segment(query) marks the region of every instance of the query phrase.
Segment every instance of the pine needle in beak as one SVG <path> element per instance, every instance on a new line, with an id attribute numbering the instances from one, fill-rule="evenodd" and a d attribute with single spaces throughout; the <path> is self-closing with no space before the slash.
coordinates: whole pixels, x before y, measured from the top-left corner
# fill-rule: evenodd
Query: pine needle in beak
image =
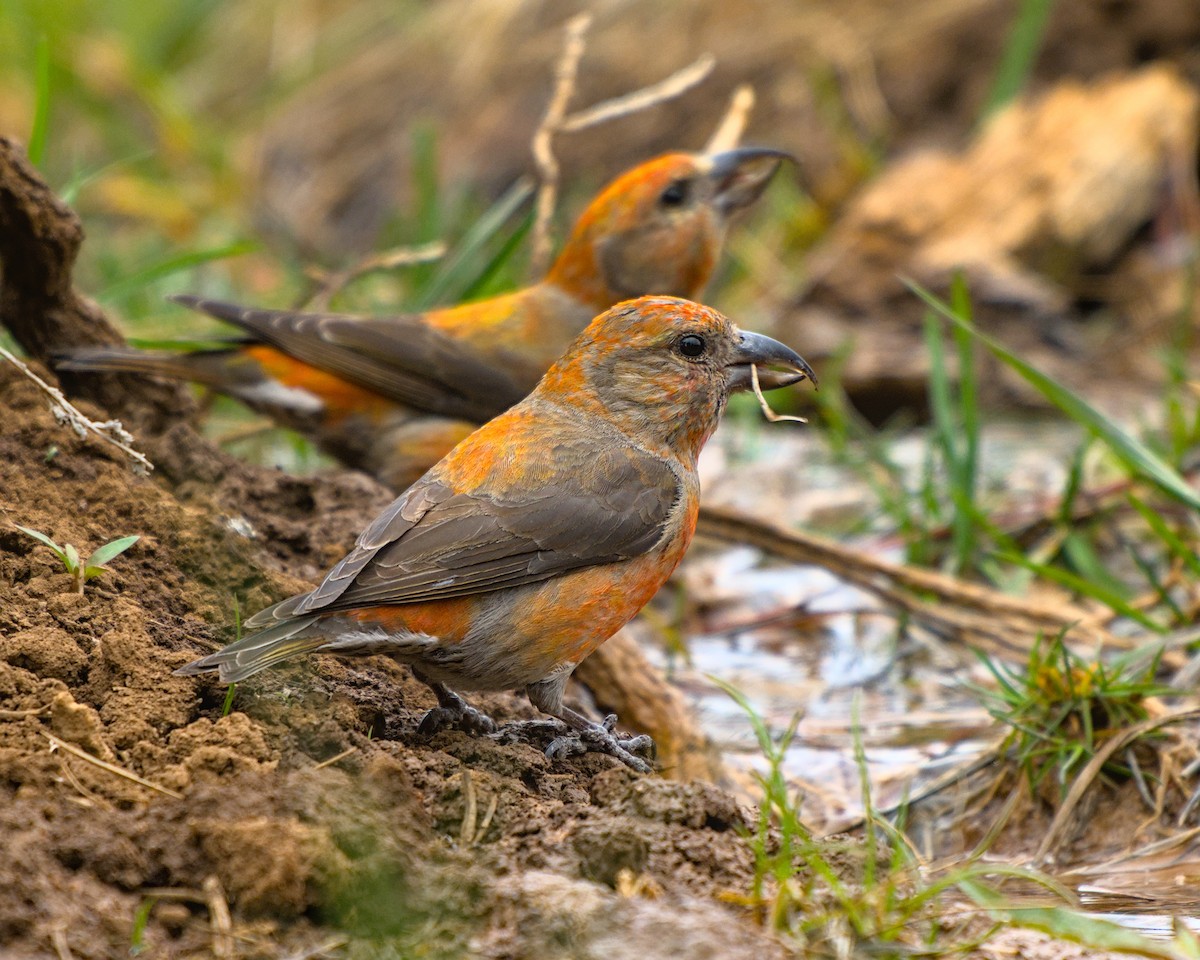
<path id="1" fill-rule="evenodd" d="M 751 378 L 753 390 L 765 418 L 770 422 L 790 421 L 802 423 L 808 423 L 807 419 L 800 416 L 776 413 L 769 405 L 761 388 L 757 371 L 757 365 L 751 363 Z"/>

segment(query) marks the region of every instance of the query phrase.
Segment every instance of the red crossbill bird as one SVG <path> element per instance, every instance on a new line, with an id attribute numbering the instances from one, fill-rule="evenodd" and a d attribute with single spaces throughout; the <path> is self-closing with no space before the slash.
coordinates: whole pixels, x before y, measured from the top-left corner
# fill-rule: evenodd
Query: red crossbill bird
<path id="1" fill-rule="evenodd" d="M 58 366 L 63 369 L 133 371 L 189 379 L 223 392 L 307 435 L 342 462 L 368 471 L 398 491 L 407 486 L 479 425 L 520 400 L 594 316 L 622 300 L 650 293 L 697 299 L 713 272 L 731 215 L 756 201 L 786 154 L 769 148 L 742 148 L 710 155 L 674 153 L 646 162 L 617 178 L 585 209 L 545 279 L 519 291 L 475 303 L 418 314 L 377 318 L 255 309 L 193 297 L 175 299 L 242 328 L 246 337 L 230 349 L 179 354 L 143 352 L 126 348 L 83 348 L 66 354 Z"/>
<path id="2" fill-rule="evenodd" d="M 408 665 L 434 691 L 439 704 L 421 722 L 425 733 L 449 722 L 477 732 L 495 730 L 495 722 L 463 701 L 454 690 L 524 689 L 534 706 L 560 721 L 548 755 L 559 756 L 590 750 L 610 753 L 637 770 L 650 769 L 634 752 L 649 745 L 649 738 L 620 739 L 612 730 L 615 716 L 598 725 L 563 705 L 565 684 L 575 667 L 641 609 L 674 571 L 693 537 L 699 506 L 697 456 L 715 428 L 731 392 L 750 388 L 752 364 L 766 389 L 814 378 L 808 364 L 791 349 L 763 335 L 742 331 L 712 309 L 676 297 L 645 297 L 619 304 L 593 320 L 527 397 L 468 436 L 377 517 L 315 589 L 261 611 L 244 623 L 255 633 L 179 669 L 184 676 L 217 670 L 222 681 L 237 682 L 281 661 L 318 651 L 342 656 L 384 654 Z"/>

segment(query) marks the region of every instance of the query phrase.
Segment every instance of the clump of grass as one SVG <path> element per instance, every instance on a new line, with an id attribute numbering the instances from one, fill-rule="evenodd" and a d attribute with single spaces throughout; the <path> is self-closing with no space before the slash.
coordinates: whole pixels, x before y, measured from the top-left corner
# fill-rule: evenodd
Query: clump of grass
<path id="1" fill-rule="evenodd" d="M 1049 776 L 1058 785 L 1057 798 L 1063 799 L 1077 774 L 1111 736 L 1147 719 L 1146 698 L 1172 692 L 1155 682 L 1159 657 L 1147 661 L 1135 650 L 1109 664 L 1087 660 L 1070 651 L 1061 634 L 1046 642 L 1039 640 L 1022 669 L 977 654 L 998 685 L 995 689 L 977 688 L 988 712 L 1011 729 L 1002 747 L 1012 753 L 1032 793 L 1037 794 Z M 1109 771 L 1126 776 L 1128 770 L 1114 763 Z"/>
<path id="2" fill-rule="evenodd" d="M 987 898 L 991 906 L 1002 900 L 990 879 L 1006 875 L 1033 882 L 1065 897 L 1067 892 L 1038 873 L 997 865 L 965 864 L 940 869 L 924 862 L 899 828 L 883 819 L 873 806 L 861 738 L 856 740 L 856 758 L 861 777 L 864 812 L 863 839 L 815 838 L 801 821 L 801 794 L 788 788 L 783 763 L 796 732 L 799 715 L 776 737 L 740 691 L 716 678 L 711 678 L 747 713 L 767 765 L 767 772 L 754 774 L 763 792 L 754 829 L 745 834 L 755 859 L 754 879 L 748 897 L 727 897 L 754 910 L 756 917 L 810 957 L 909 954 L 915 951 L 946 955 L 976 945 L 996 928 L 984 922 L 965 932 L 962 904 Z"/>
<path id="3" fill-rule="evenodd" d="M 106 564 L 128 549 L 141 538 L 137 535 L 122 537 L 104 544 L 91 553 L 86 560 L 82 560 L 76 547 L 71 544 L 60 545 L 42 532 L 18 525 L 14 525 L 19 530 L 50 548 L 60 560 L 67 572 L 72 577 L 73 589 L 82 596 L 85 583 L 99 576 L 108 570 Z"/>
<path id="4" fill-rule="evenodd" d="M 762 924 L 768 925 L 804 957 L 911 956 L 943 957 L 971 952 L 1004 926 L 1026 927 L 1097 950 L 1111 950 L 1155 957 L 1198 956 L 1195 936 L 1178 925 L 1171 942 L 1158 943 L 1117 924 L 1075 911 L 1070 890 L 1036 870 L 999 863 L 981 863 L 982 848 L 967 859 L 939 865 L 924 861 L 902 831 L 908 808 L 902 805 L 895 824 L 886 821 L 873 806 L 861 736 L 855 736 L 855 757 L 860 774 L 864 812 L 862 838 L 815 838 L 800 820 L 801 795 L 788 789 L 784 768 L 786 753 L 797 732 L 798 714 L 777 737 L 741 692 L 715 677 L 709 677 L 747 713 L 768 767 L 755 775 L 763 793 L 755 826 L 744 834 L 755 858 L 755 872 L 750 894 L 725 898 L 750 907 Z M 1065 681 L 1053 670 L 1043 675 L 1043 686 L 1097 684 L 1101 672 L 1089 668 Z M 1004 881 L 1016 881 L 1024 891 L 1035 890 L 1034 897 L 1010 895 L 999 888 Z M 1121 688 L 1114 680 L 1105 687 L 1114 693 Z M 1046 905 L 1046 893 L 1059 903 Z"/>

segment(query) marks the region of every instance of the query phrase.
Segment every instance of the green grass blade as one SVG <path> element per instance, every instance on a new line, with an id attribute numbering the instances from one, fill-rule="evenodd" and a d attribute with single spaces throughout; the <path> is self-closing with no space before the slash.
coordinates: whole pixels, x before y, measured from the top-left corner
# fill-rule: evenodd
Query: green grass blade
<path id="1" fill-rule="evenodd" d="M 762 716 L 757 712 L 743 693 L 737 688 L 725 681 L 713 675 L 707 675 L 707 679 L 715 684 L 732 699 L 746 714 L 750 721 L 762 752 L 764 756 L 771 757 L 775 751 L 775 745 L 771 737 L 770 732 Z"/>
<path id="2" fill-rule="evenodd" d="M 49 39 L 44 35 L 39 38 L 36 50 L 35 71 L 35 107 L 27 151 L 29 159 L 34 165 L 40 168 L 44 157 L 48 132 L 51 91 L 51 67 Z"/>
<path id="3" fill-rule="evenodd" d="M 1054 6 L 1054 0 L 1022 0 L 1017 16 L 1013 23 L 1000 65 L 981 116 L 986 118 L 1019 94 L 1026 83 L 1040 49 L 1048 20 Z"/>
<path id="4" fill-rule="evenodd" d="M 98 294 L 97 298 L 102 301 L 109 301 L 156 281 L 197 266 L 238 256 L 259 249 L 259 244 L 253 241 L 242 240 L 212 248 L 176 255 L 140 270 L 109 285 Z"/>
<path id="5" fill-rule="evenodd" d="M 1142 517 L 1150 528 L 1173 556 L 1183 562 L 1194 576 L 1200 577 L 1200 560 L 1197 556 L 1195 549 L 1184 542 L 1175 531 L 1171 529 L 1161 515 L 1133 494 L 1129 493 L 1126 498 L 1130 504 Z"/>
<path id="6" fill-rule="evenodd" d="M 524 177 L 516 181 L 467 231 L 451 256 L 443 261 L 430 281 L 424 286 L 414 304 L 414 309 L 423 310 L 437 304 L 464 299 L 470 295 L 470 288 L 481 283 L 481 277 L 490 276 L 502 264 L 489 261 L 480 270 L 480 260 L 485 247 L 533 194 L 534 184 L 530 178 Z"/>
<path id="7" fill-rule="evenodd" d="M 516 227 L 474 279 L 466 286 L 456 298 L 456 302 L 464 302 L 504 292 L 504 288 L 496 285 L 496 279 L 521 247 L 532 228 L 534 220 L 532 207 L 530 208 Z"/>
<path id="8" fill-rule="evenodd" d="M 1126 602 L 1124 598 L 1108 589 L 1103 585 L 1058 568 L 1036 562 L 1022 555 L 1004 552 L 1000 558 L 1031 570 L 1037 575 L 1066 587 L 1082 595 L 1099 601 L 1120 615 L 1128 618 L 1157 633 L 1164 633 L 1166 628 Z"/>
<path id="9" fill-rule="evenodd" d="M 1176 470 L 1139 440 L 1103 415 L 1080 396 L 1024 361 L 998 342 L 974 327 L 938 298 L 911 279 L 904 279 L 905 284 L 929 306 L 980 341 L 999 359 L 1012 369 L 1069 417 L 1100 439 L 1131 472 L 1154 483 L 1176 499 L 1200 511 L 1200 496 Z"/>

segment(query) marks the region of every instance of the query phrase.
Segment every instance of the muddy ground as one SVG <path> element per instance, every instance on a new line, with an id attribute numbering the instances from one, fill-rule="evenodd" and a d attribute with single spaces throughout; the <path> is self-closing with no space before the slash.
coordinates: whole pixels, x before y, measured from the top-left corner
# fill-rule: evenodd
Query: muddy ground
<path id="1" fill-rule="evenodd" d="M 211 890 L 228 899 L 236 955 L 274 957 L 337 938 L 348 940 L 345 956 L 409 955 L 566 956 L 585 948 L 608 955 L 689 956 L 771 956 L 776 949 L 738 909 L 719 904 L 721 893 L 747 891 L 752 871 L 750 851 L 737 832 L 747 813 L 717 787 L 636 776 L 606 757 L 551 762 L 535 746 L 493 742 L 450 731 L 422 741 L 414 731 L 432 696 L 386 659 L 348 664 L 325 658 L 242 683 L 226 716 L 223 686 L 173 676 L 170 671 L 232 636 L 236 604 L 248 612 L 300 588 L 342 548 L 387 494 L 354 474 L 303 480 L 245 469 L 194 451 L 196 476 L 173 492 L 165 478 L 141 479 L 94 440 L 80 440 L 56 423 L 40 393 L 7 366 L 0 373 L 0 514 L 84 549 L 135 532 L 143 538 L 79 596 L 51 552 L 6 524 L 0 535 L 0 825 L 7 856 L 0 860 L 0 939 L 9 957 L 48 956 L 57 934 L 78 958 L 124 958 L 138 941 L 155 957 L 208 956 L 225 949 L 214 937 Z M 153 790 L 53 747 L 50 736 L 151 782 Z M 498 694 L 479 701 L 502 719 L 534 715 L 527 702 Z M 153 902 L 143 933 L 135 933 L 135 915 Z"/>
<path id="2" fill-rule="evenodd" d="M 718 786 L 639 776 L 601 756 L 549 761 L 538 748 L 445 732 L 424 741 L 415 726 L 433 699 L 404 669 L 380 658 L 350 663 L 320 657 L 243 682 L 225 715 L 225 689 L 213 681 L 174 677 L 172 670 L 233 636 L 237 610 L 250 611 L 303 587 L 342 550 L 388 495 L 369 480 L 345 471 L 301 479 L 232 462 L 182 426 L 144 444 L 161 469 L 151 478 L 135 477 L 120 454 L 57 424 L 44 397 L 15 370 L 0 366 L 0 515 L 0 818 L 0 940 L 6 957 L 265 957 L 774 957 L 788 954 L 743 905 L 753 877 L 752 851 L 739 831 L 754 815 Z M 1141 814 L 1131 785 L 1101 784 L 1092 792 L 1058 862 L 1098 859 L 1164 834 L 1163 822 Z M 934 854 L 973 846 L 999 813 L 1010 786 L 974 787 L 973 800 L 952 794 L 915 824 L 914 836 L 935 835 Z M 18 522 L 85 549 L 136 532 L 142 539 L 78 596 L 52 554 L 9 525 Z M 1040 841 L 1053 810 L 1024 805 L 995 850 L 1018 859 Z M 501 720 L 533 716 L 523 697 L 493 694 L 478 701 Z M 990 955 L 1032 950 L 1030 934 L 1007 932 Z M 1037 956 L 1081 955 L 1073 948 L 1040 943 Z M 1183 802 L 1178 790 L 1168 798 L 1171 812 Z"/>

